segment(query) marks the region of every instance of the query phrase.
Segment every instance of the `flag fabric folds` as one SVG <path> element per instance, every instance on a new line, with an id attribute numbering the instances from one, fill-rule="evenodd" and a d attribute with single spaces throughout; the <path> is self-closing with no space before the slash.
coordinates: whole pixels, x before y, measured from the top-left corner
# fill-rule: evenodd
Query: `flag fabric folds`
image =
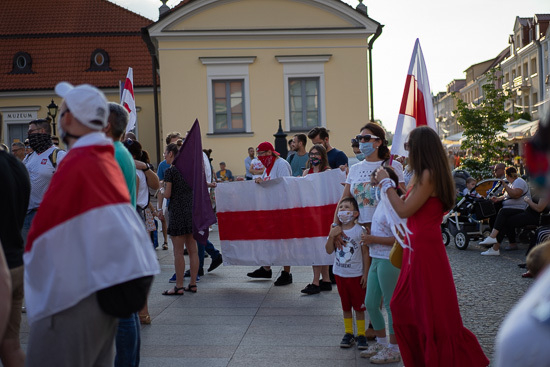
<path id="1" fill-rule="evenodd" d="M 160 269 L 149 237 L 145 229 L 143 222 L 130 202 L 127 186 L 119 166 L 115 161 L 112 141 L 99 132 L 86 135 L 79 139 L 60 163 L 35 216 L 29 233 L 24 255 L 25 267 L 25 294 L 29 324 L 69 308 L 99 290 L 134 279 L 159 273 Z"/>
<path id="2" fill-rule="evenodd" d="M 216 222 L 216 217 L 213 210 L 208 188 L 206 183 L 206 179 L 202 148 L 200 126 L 198 120 L 196 120 L 188 133 L 179 152 L 175 158 L 173 164 L 179 171 L 186 182 L 193 189 L 193 236 L 200 244 L 205 244 L 209 234 L 209 227 Z"/>
<path id="3" fill-rule="evenodd" d="M 129 67 L 127 75 L 124 86 L 123 92 L 121 98 L 121 105 L 128 111 L 129 115 L 129 120 L 127 125 L 126 132 L 132 131 L 135 127 L 137 119 L 137 113 L 135 103 L 134 91 L 133 82 L 133 68 Z"/>
<path id="4" fill-rule="evenodd" d="M 404 90 L 395 132 L 392 143 L 391 154 L 396 154 L 402 156 L 408 156 L 408 152 L 403 148 L 410 131 L 419 126 L 426 125 L 436 130 L 435 120 L 433 110 L 432 100 L 427 71 L 421 47 L 418 38 L 416 40 L 409 67 Z"/>
<path id="5" fill-rule="evenodd" d="M 337 204 L 343 192 L 343 187 L 341 183 L 345 181 L 345 173 L 337 169 L 303 177 L 283 177 L 258 184 L 252 181 L 225 183 L 218 185 L 216 189 L 216 200 L 220 241 L 225 265 L 290 265 L 294 266 L 325 265 L 333 265 L 334 255 L 326 254 L 325 245 Z"/>

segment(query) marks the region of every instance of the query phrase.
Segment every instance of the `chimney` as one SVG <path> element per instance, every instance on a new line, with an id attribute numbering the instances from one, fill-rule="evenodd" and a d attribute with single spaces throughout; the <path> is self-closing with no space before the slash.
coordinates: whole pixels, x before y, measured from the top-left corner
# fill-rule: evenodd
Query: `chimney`
<path id="1" fill-rule="evenodd" d="M 170 11 L 170 9 L 166 4 L 167 0 L 160 0 L 163 4 L 159 9 L 159 18 L 163 16 L 163 15 L 169 11 Z"/>

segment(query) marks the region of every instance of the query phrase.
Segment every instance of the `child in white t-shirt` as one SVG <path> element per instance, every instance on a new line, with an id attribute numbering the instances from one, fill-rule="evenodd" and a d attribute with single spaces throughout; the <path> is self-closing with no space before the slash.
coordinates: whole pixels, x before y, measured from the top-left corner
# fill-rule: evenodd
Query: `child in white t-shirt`
<path id="1" fill-rule="evenodd" d="M 477 181 L 472 177 L 468 177 L 466 180 L 466 188 L 462 191 L 462 196 L 470 196 L 478 198 L 482 198 L 482 196 L 474 190 L 472 193 L 471 191 L 476 185 Z"/>
<path id="2" fill-rule="evenodd" d="M 357 201 L 351 197 L 346 197 L 341 200 L 338 207 L 338 217 L 342 225 L 334 227 L 330 231 L 326 246 L 327 253 L 335 255 L 333 270 L 342 305 L 345 329 L 345 334 L 340 344 L 341 348 L 350 348 L 356 341 L 359 349 L 367 349 L 367 341 L 365 335 L 365 299 L 367 275 L 368 252 L 361 244 L 362 227 L 356 223 L 359 213 Z M 357 338 L 353 334 L 352 307 L 355 312 L 357 328 Z M 340 248 L 335 248 L 334 239 L 339 236 L 344 240 L 344 245 Z"/>

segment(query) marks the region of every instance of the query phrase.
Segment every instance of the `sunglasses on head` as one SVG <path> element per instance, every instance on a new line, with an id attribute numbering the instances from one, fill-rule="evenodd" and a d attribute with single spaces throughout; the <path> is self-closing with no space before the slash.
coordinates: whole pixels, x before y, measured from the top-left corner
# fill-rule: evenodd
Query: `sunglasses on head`
<path id="1" fill-rule="evenodd" d="M 366 135 L 357 135 L 354 139 L 358 142 L 370 142 L 371 140 L 375 140 L 380 139 L 380 138 L 374 135 L 368 134 L 364 134 Z M 352 142 L 353 144 L 353 140 L 352 138 Z"/>

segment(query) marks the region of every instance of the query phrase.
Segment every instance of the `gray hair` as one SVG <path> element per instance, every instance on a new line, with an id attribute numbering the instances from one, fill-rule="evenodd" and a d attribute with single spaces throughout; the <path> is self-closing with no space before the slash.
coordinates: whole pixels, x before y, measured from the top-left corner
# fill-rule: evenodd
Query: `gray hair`
<path id="1" fill-rule="evenodd" d="M 122 137 L 126 130 L 127 125 L 129 120 L 129 115 L 126 109 L 121 105 L 117 103 L 113 102 L 109 102 L 109 109 L 110 113 L 108 121 L 111 126 L 111 133 L 114 139 L 118 141 Z"/>
<path id="2" fill-rule="evenodd" d="M 12 148 L 14 147 L 23 148 L 24 150 L 25 146 L 22 142 L 18 141 L 20 142 L 14 142 L 11 144 Z"/>

